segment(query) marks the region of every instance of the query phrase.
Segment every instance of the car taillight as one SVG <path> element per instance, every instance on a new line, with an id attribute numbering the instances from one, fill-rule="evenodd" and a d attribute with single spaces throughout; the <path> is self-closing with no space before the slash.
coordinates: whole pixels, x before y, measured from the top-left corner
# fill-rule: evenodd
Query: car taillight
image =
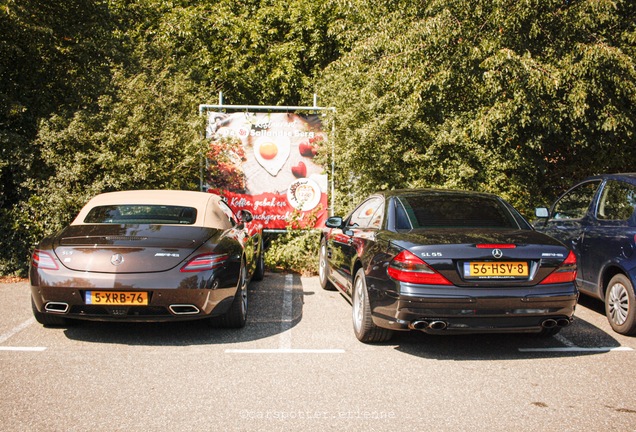
<path id="1" fill-rule="evenodd" d="M 399 281 L 418 284 L 439 285 L 452 285 L 452 283 L 439 273 L 434 270 L 421 259 L 409 251 L 404 250 L 394 257 L 387 270 L 389 276 L 394 279 Z"/>
<path id="2" fill-rule="evenodd" d="M 576 279 L 577 269 L 577 262 L 575 254 L 571 251 L 570 252 L 566 259 L 562 262 L 560 266 L 544 279 L 540 284 L 551 284 L 572 282 Z"/>
<path id="3" fill-rule="evenodd" d="M 197 272 L 209 270 L 216 268 L 224 264 L 228 260 L 229 256 L 228 254 L 204 254 L 195 257 L 186 263 L 180 270 L 182 272 Z"/>
<path id="4" fill-rule="evenodd" d="M 38 250 L 34 250 L 32 257 L 32 264 L 33 266 L 41 269 L 58 270 L 59 268 L 54 258 L 49 253 Z"/>

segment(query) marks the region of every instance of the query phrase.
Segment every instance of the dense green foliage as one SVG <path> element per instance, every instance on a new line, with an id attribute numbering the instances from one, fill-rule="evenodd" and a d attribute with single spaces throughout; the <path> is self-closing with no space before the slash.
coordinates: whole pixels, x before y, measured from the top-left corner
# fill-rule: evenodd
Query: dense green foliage
<path id="1" fill-rule="evenodd" d="M 430 186 L 484 190 L 502 194 L 527 215 L 534 205 L 547 204 L 574 181 L 598 172 L 635 171 L 636 148 L 634 144 L 636 91 L 636 6 L 631 0 L 444 0 L 400 1 L 324 0 L 317 2 L 297 0 L 172 0 L 0 0 L 0 237 L 0 274 L 24 274 L 30 250 L 38 239 L 66 224 L 90 195 L 109 190 L 151 188 L 198 189 L 200 156 L 206 150 L 197 104 L 215 102 L 221 90 L 227 104 L 309 105 L 315 92 L 321 105 L 336 106 L 334 137 L 318 156 L 328 165 L 336 153 L 336 213 L 345 213 L 359 197 L 375 189 Z"/>
<path id="2" fill-rule="evenodd" d="M 426 7 L 397 5 L 376 20 L 372 11 L 360 10 L 357 22 L 374 21 L 375 31 L 365 29 L 351 49 L 324 71 L 319 93 L 337 107 L 337 172 L 350 174 L 337 177 L 340 206 L 347 207 L 352 200 L 379 188 L 422 187 L 434 186 L 492 191 L 501 194 L 528 215 L 535 205 L 547 204 L 574 181 L 599 172 L 635 171 L 636 151 L 634 140 L 636 116 L 636 5 L 629 1 L 501 0 L 488 1 L 436 0 L 425 2 Z"/>
<path id="3" fill-rule="evenodd" d="M 265 258 L 265 265 L 271 269 L 280 269 L 285 271 L 292 270 L 305 275 L 311 275 L 316 274 L 318 270 L 320 233 L 318 230 L 302 229 L 290 230 L 273 238 L 267 247 L 267 252 Z"/>

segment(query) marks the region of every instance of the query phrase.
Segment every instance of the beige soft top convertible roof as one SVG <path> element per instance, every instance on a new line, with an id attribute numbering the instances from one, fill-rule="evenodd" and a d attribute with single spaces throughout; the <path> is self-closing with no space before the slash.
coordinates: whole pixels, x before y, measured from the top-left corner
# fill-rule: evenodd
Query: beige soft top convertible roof
<path id="1" fill-rule="evenodd" d="M 132 191 L 125 191 L 105 193 L 95 196 L 81 210 L 71 225 L 83 225 L 85 217 L 92 208 L 100 206 L 137 204 L 142 205 L 166 205 L 192 207 L 197 210 L 197 217 L 194 226 L 211 227 L 225 229 L 231 228 L 232 224 L 227 216 L 217 204 L 222 198 L 215 194 L 203 192 L 171 190 L 134 190 Z"/>

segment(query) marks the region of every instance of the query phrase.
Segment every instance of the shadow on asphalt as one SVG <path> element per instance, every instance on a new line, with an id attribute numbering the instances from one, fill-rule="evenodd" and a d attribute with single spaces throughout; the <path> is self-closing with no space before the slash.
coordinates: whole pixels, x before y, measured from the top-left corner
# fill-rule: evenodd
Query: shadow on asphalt
<path id="1" fill-rule="evenodd" d="M 578 304 L 579 304 L 604 316 L 605 316 L 605 307 L 604 302 L 598 299 L 585 295 L 581 294 L 579 297 Z"/>
<path id="2" fill-rule="evenodd" d="M 84 342 L 146 346 L 183 346 L 230 345 L 259 340 L 275 336 L 297 325 L 302 319 L 304 296 L 317 294 L 313 292 L 304 292 L 299 275 L 292 275 L 291 294 L 285 301 L 285 281 L 288 275 L 276 273 L 266 273 L 265 280 L 249 284 L 249 313 L 247 325 L 242 329 L 222 329 L 209 326 L 207 320 L 161 323 L 126 323 L 78 321 L 76 325 L 65 328 L 63 333 L 70 339 Z M 393 347 L 397 352 L 429 359 L 448 360 L 511 360 L 533 358 L 577 357 L 601 354 L 608 351 L 587 351 L 583 350 L 565 351 L 558 350 L 566 347 L 595 348 L 601 347 L 610 348 L 620 347 L 620 343 L 605 331 L 586 321 L 577 317 L 572 325 L 564 329 L 554 337 L 541 337 L 534 334 L 502 334 L 434 335 L 417 332 L 396 332 L 392 340 L 376 345 Z M 350 332 L 353 347 L 341 347 L 348 351 L 355 350 L 358 343 L 353 334 L 349 318 L 349 305 L 340 297 L 335 299 L 347 309 L 346 325 L 341 331 Z M 581 302 L 585 307 L 604 315 L 603 303 L 583 296 Z M 292 316 L 285 317 L 284 301 L 291 302 Z M 366 349 L 371 345 L 358 345 Z"/>
<path id="3" fill-rule="evenodd" d="M 397 334 L 388 344 L 395 345 L 396 350 L 403 353 L 429 359 L 462 361 L 463 360 L 520 360 L 530 358 L 550 358 L 577 357 L 604 354 L 612 348 L 621 347 L 620 343 L 606 332 L 587 322 L 579 319 L 569 327 L 561 331 L 558 335 L 550 337 L 543 337 L 533 334 L 485 334 L 463 335 L 434 335 L 410 332 Z M 601 347 L 606 349 L 599 351 L 595 350 Z M 574 339 L 583 343 L 574 343 Z M 561 349 L 572 349 L 567 352 Z"/>
<path id="4" fill-rule="evenodd" d="M 130 345 L 161 346 L 184 346 L 226 344 L 239 343 L 267 338 L 278 334 L 296 325 L 302 319 L 303 291 L 300 276 L 294 275 L 289 299 L 293 315 L 289 317 L 282 317 L 282 306 L 285 301 L 285 292 L 282 287 L 286 276 L 274 273 L 267 273 L 262 281 L 250 283 L 248 287 L 248 317 L 246 326 L 241 329 L 228 329 L 211 327 L 206 319 L 189 321 L 154 323 L 99 322 L 75 320 L 72 325 L 65 327 L 64 333 L 69 339 L 87 342 Z"/>
<path id="5" fill-rule="evenodd" d="M 412 332 L 398 333 L 390 342 L 398 351 L 425 358 L 464 360 L 520 359 L 535 358 L 577 357 L 603 354 L 614 348 L 621 347 L 621 343 L 609 333 L 575 314 L 575 320 L 571 325 L 561 330 L 557 335 L 550 337 L 543 337 L 536 334 L 484 334 L 462 335 L 436 335 Z M 583 296 L 580 304 L 604 316 L 604 304 L 598 300 Z"/>

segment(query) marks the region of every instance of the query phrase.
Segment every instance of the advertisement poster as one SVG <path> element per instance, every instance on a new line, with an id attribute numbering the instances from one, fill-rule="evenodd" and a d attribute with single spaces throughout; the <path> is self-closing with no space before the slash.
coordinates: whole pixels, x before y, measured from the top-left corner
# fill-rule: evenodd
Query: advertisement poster
<path id="1" fill-rule="evenodd" d="M 242 112 L 230 113 L 208 112 L 206 135 L 211 145 L 206 165 L 206 179 L 209 191 L 226 197 L 228 203 L 234 211 L 245 209 L 253 213 L 255 221 L 262 223 L 263 229 L 284 230 L 293 222 L 294 227 L 311 228 L 324 224 L 327 214 L 327 178 L 323 167 L 314 162 L 318 144 L 328 139 L 321 126 L 320 115 L 302 115 L 291 113 L 256 113 Z"/>

